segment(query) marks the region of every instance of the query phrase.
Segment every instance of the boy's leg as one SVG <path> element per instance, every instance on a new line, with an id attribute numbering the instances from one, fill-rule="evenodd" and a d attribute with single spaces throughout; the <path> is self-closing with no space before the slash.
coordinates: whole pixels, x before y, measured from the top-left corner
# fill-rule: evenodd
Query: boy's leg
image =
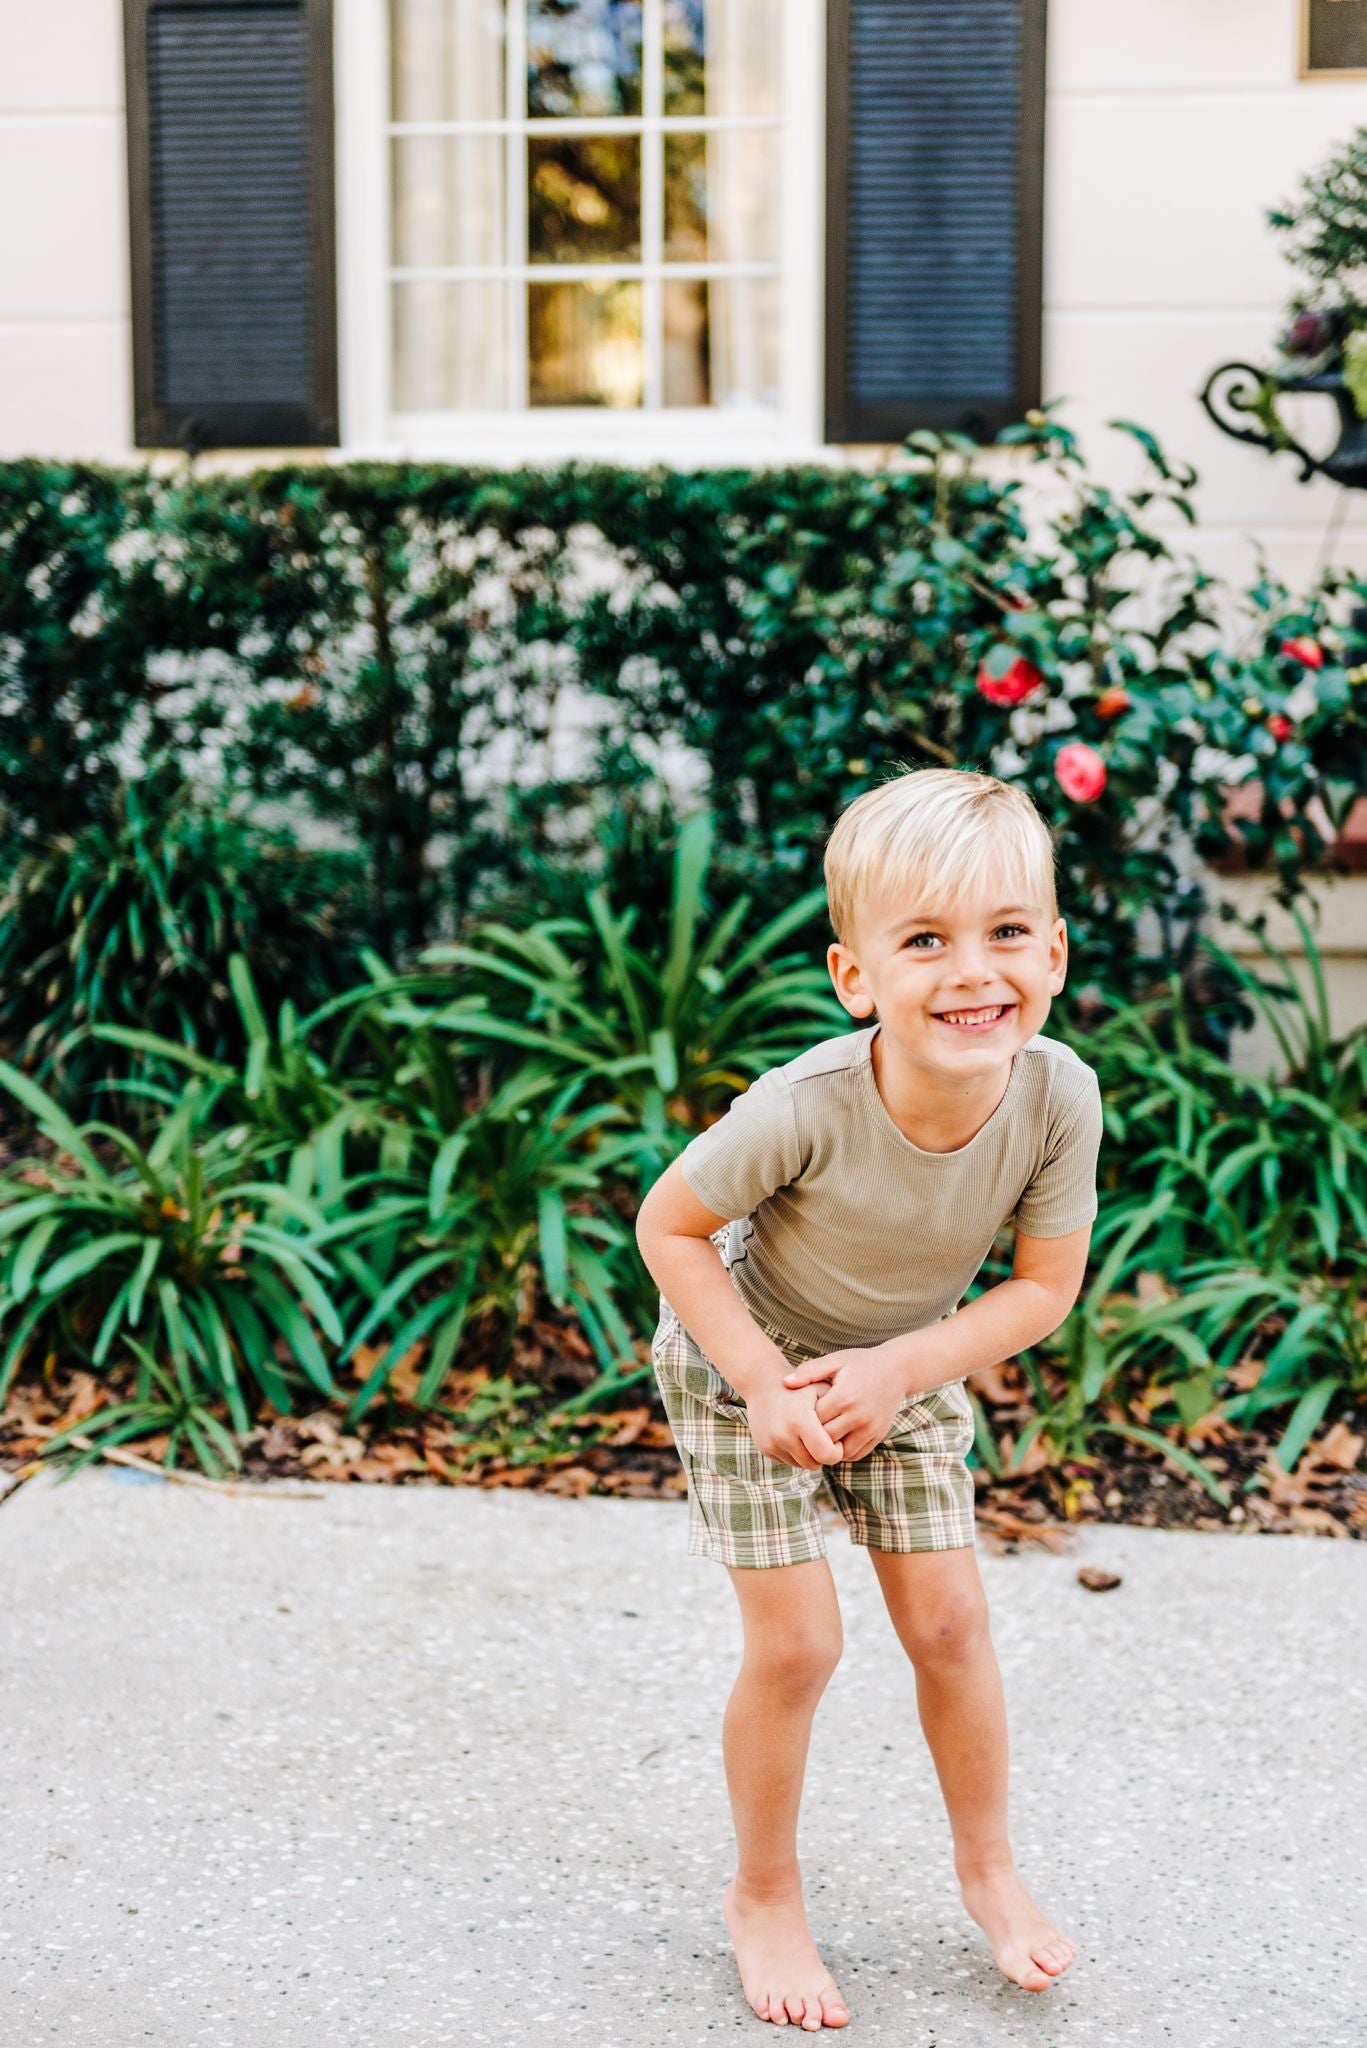
<path id="1" fill-rule="evenodd" d="M 772 1568 L 727 1567 L 740 1604 L 744 1635 L 744 1656 L 723 1722 L 723 1752 L 738 1848 L 738 1869 L 724 1892 L 723 1905 L 747 2000 L 758 2016 L 782 2025 L 792 2021 L 809 2030 L 848 2023 L 848 2011 L 812 1940 L 805 1915 L 797 1855 L 797 1823 L 814 1710 L 842 1652 L 842 1629 L 830 1564 L 824 1557 Z"/>
<path id="2" fill-rule="evenodd" d="M 900 1552 L 870 1547 L 870 1554 L 895 1630 L 914 1666 L 919 1716 L 937 1771 L 953 1833 L 956 1869 L 967 1909 L 986 1933 L 999 1969 L 1028 1990 L 1042 1990 L 1076 1958 L 1076 1946 L 1040 1910 L 1015 1872 L 1007 1827 L 1008 1742 L 1003 1687 L 991 1639 L 987 1605 L 973 1547 Z"/>

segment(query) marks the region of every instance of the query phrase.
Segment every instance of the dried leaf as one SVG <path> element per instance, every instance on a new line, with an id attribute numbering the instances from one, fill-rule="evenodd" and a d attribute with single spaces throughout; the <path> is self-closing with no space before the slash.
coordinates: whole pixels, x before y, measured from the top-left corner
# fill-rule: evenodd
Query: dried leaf
<path id="1" fill-rule="evenodd" d="M 1025 1477 L 1048 1467 L 1053 1461 L 1055 1453 L 1046 1431 L 1040 1429 L 1032 1439 L 1023 1457 L 1010 1467 L 1009 1474 L 1011 1478 Z"/>
<path id="2" fill-rule="evenodd" d="M 981 1399 L 994 1406 L 1018 1406 L 1023 1398 L 1025 1387 L 1024 1375 L 1013 1361 L 1007 1361 L 972 1374 L 971 1386 Z"/>
<path id="3" fill-rule="evenodd" d="M 1120 1575 L 1095 1565 L 1084 1565 L 1079 1568 L 1076 1576 L 1078 1583 L 1088 1590 L 1100 1592 L 1118 1587 L 1122 1582 Z"/>
<path id="4" fill-rule="evenodd" d="M 1348 1532 L 1339 1520 L 1326 1509 L 1318 1507 L 1308 1507 L 1296 1505 L 1290 1508 L 1290 1520 L 1295 1528 L 1304 1532 L 1328 1535 L 1334 1537 L 1347 1538 Z"/>
<path id="5" fill-rule="evenodd" d="M 607 1448 L 619 1448 L 633 1444 L 640 1438 L 652 1420 L 650 1410 L 644 1406 L 633 1411 L 622 1411 L 620 1417 L 621 1425 L 614 1434 L 602 1440 Z M 619 1420 L 615 1415 L 611 1420 Z"/>
<path id="6" fill-rule="evenodd" d="M 1264 1361 L 1261 1357 L 1245 1356 L 1228 1369 L 1225 1376 L 1231 1385 L 1241 1391 L 1249 1391 L 1259 1383 L 1264 1367 Z"/>
<path id="7" fill-rule="evenodd" d="M 1362 1456 L 1366 1439 L 1354 1433 L 1345 1421 L 1337 1421 L 1319 1442 L 1308 1447 L 1305 1456 L 1316 1463 L 1334 1466 L 1343 1471 L 1355 1471 Z"/>
<path id="8" fill-rule="evenodd" d="M 105 1390 L 95 1376 L 83 1369 L 72 1372 L 67 1382 L 68 1402 L 60 1417 L 59 1427 L 65 1427 L 85 1419 L 95 1413 L 105 1402 Z"/>
<path id="9" fill-rule="evenodd" d="M 1174 1299 L 1178 1290 L 1169 1284 L 1159 1272 L 1141 1269 L 1135 1276 L 1134 1297 L 1138 1303 L 1144 1306 Z"/>
<path id="10" fill-rule="evenodd" d="M 1288 1474 L 1273 1451 L 1267 1457 L 1259 1472 L 1267 1481 L 1267 1498 L 1280 1507 L 1302 1503 L 1305 1498 L 1305 1482 L 1298 1469 L 1296 1474 Z"/>
<path id="11" fill-rule="evenodd" d="M 544 1491 L 581 1497 L 588 1495 L 594 1487 L 596 1474 L 584 1464 L 576 1464 L 556 1471 L 545 1483 Z"/>
<path id="12" fill-rule="evenodd" d="M 1212 1408 L 1207 1414 L 1199 1418 L 1186 1429 L 1187 1442 L 1198 1448 L 1209 1443 L 1227 1443 L 1238 1439 L 1240 1432 L 1216 1408 Z"/>

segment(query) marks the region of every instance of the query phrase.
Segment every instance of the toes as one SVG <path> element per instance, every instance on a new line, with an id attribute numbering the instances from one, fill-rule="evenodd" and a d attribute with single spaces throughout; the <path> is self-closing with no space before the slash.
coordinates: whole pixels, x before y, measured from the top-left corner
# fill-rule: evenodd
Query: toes
<path id="1" fill-rule="evenodd" d="M 1017 1978 L 1022 1987 L 1033 1992 L 1038 1992 L 1048 1988 L 1052 1980 L 1050 1976 L 1040 1969 L 1031 1961 L 1022 1968 Z"/>
<path id="2" fill-rule="evenodd" d="M 825 1999 L 822 2006 L 823 2025 L 835 2027 L 847 2025 L 849 2016 L 843 2002 L 838 1999 Z"/>
<path id="3" fill-rule="evenodd" d="M 805 2001 L 801 1994 L 791 1994 L 783 2001 L 788 2017 L 795 2023 L 800 2023 L 804 2020 L 805 2008 Z"/>

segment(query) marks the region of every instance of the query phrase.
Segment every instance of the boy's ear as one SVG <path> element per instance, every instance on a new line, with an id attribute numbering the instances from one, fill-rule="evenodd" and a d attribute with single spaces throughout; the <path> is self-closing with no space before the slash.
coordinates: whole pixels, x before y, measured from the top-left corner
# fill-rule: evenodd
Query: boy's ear
<path id="1" fill-rule="evenodd" d="M 874 1006 L 873 997 L 863 986 L 858 962 L 855 956 L 848 948 L 835 941 L 827 948 L 827 963 L 837 998 L 853 1017 L 866 1017 L 872 1013 Z"/>
<path id="2" fill-rule="evenodd" d="M 1058 995 L 1065 984 L 1068 962 L 1067 922 L 1060 918 L 1054 925 L 1050 939 L 1049 970 L 1049 984 L 1051 994 Z"/>

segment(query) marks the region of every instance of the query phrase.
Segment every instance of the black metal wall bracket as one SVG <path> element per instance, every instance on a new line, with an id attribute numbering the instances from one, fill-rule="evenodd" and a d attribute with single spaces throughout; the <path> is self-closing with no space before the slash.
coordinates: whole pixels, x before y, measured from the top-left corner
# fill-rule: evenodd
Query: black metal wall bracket
<path id="1" fill-rule="evenodd" d="M 1289 453 L 1299 461 L 1301 482 L 1318 473 L 1346 488 L 1367 488 L 1367 422 L 1361 418 L 1343 376 L 1331 371 L 1308 377 L 1276 378 L 1248 363 L 1229 362 L 1213 370 L 1200 395 L 1201 404 L 1216 426 L 1228 436 L 1273 453 Z M 1333 398 L 1339 414 L 1339 438 L 1334 448 L 1320 457 L 1309 451 L 1281 422 L 1276 407 L 1278 394 L 1309 391 Z"/>

